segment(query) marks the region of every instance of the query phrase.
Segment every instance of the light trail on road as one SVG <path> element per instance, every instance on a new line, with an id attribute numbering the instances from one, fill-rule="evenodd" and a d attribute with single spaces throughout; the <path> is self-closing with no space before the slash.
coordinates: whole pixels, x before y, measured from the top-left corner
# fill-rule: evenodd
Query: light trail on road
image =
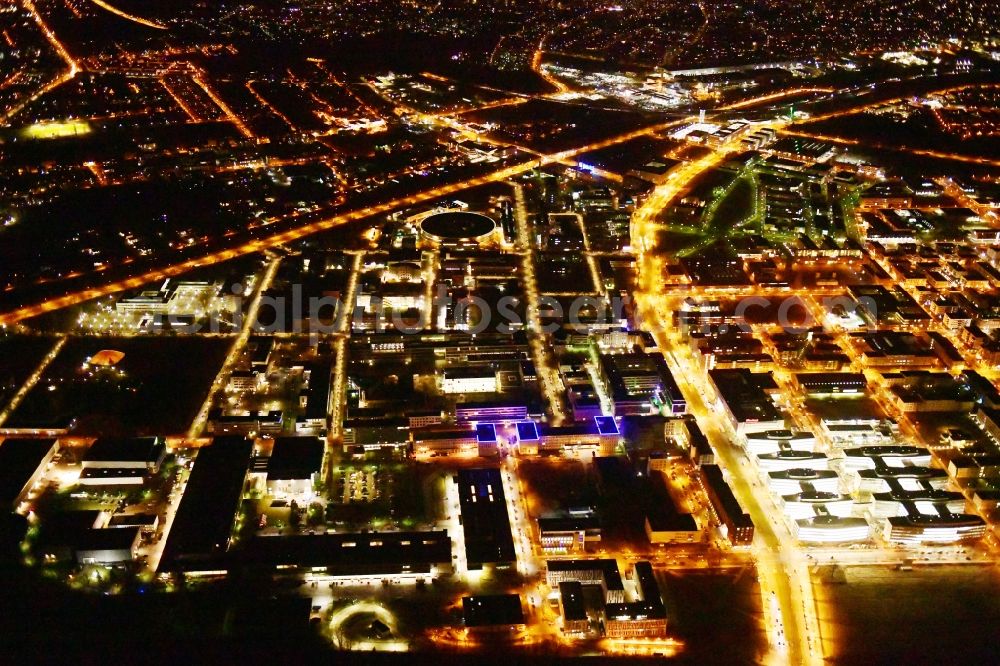
<path id="1" fill-rule="evenodd" d="M 9 109 L 5 110 L 0 120 L 7 122 L 36 100 L 75 77 L 80 70 L 79 65 L 47 24 L 32 0 L 22 0 L 25 9 L 30 13 L 49 43 L 66 63 L 68 70 L 42 87 L 30 96 Z"/>
<path id="2" fill-rule="evenodd" d="M 210 411 L 216 396 L 227 384 L 233 368 L 248 340 L 256 328 L 257 320 L 263 295 L 269 288 L 274 279 L 281 261 L 281 257 L 277 257 L 272 260 L 255 286 L 255 291 L 253 299 L 245 314 L 240 332 L 232 344 L 224 362 L 216 377 L 201 408 L 192 423 L 188 431 L 188 438 L 194 438 L 199 436 L 204 428 Z"/>
<path id="3" fill-rule="evenodd" d="M 246 81 L 245 87 L 258 102 L 259 104 L 281 120 L 294 132 L 301 132 L 290 119 L 254 88 L 255 80 Z"/>
<path id="4" fill-rule="evenodd" d="M 159 22 L 141 17 L 124 11 L 102 0 L 89 0 L 95 5 L 119 17 L 143 26 L 160 30 L 168 30 L 167 26 Z"/>
<path id="5" fill-rule="evenodd" d="M 972 156 L 955 153 L 948 153 L 935 150 L 911 148 L 904 146 L 896 146 L 870 141 L 865 141 L 811 132 L 782 130 L 781 134 L 791 136 L 811 139 L 844 145 L 855 146 L 861 146 L 885 151 L 906 153 L 924 157 L 929 157 L 960 162 L 1000 168 L 1000 160 Z"/>
<path id="6" fill-rule="evenodd" d="M 0 427 L 6 422 L 23 400 L 37 384 L 50 364 L 56 357 L 66 343 L 68 338 L 65 336 L 60 336 L 56 342 L 29 377 L 25 380 L 6 406 L 0 413 Z"/>
<path id="7" fill-rule="evenodd" d="M 777 659 L 795 664 L 821 662 L 823 657 L 815 652 L 819 634 L 808 569 L 800 560 L 791 537 L 780 523 L 776 526 L 770 519 L 773 499 L 746 479 L 731 433 L 722 432 L 717 426 L 713 409 L 702 400 L 701 372 L 696 367 L 681 367 L 666 332 L 667 328 L 664 318 L 668 310 L 662 292 L 661 258 L 649 255 L 655 247 L 659 213 L 690 188 L 698 176 L 714 168 L 739 149 L 739 142 L 731 140 L 699 159 L 677 166 L 636 211 L 632 223 L 632 246 L 637 249 L 638 289 L 636 299 L 644 328 L 653 334 L 687 401 L 689 411 L 697 417 L 718 456 L 730 474 L 733 490 L 756 526 L 754 550 L 764 605 L 775 603 L 780 611 L 780 622 L 770 627 L 769 639 Z"/>
<path id="8" fill-rule="evenodd" d="M 719 107 L 718 111 L 737 110 L 763 103 L 780 100 L 785 98 L 813 93 L 834 93 L 836 89 L 821 87 L 807 87 L 787 90 L 763 96 L 740 101 Z"/>
<path id="9" fill-rule="evenodd" d="M 307 223 L 262 239 L 249 241 L 236 247 L 221 250 L 100 286 L 84 289 L 49 299 L 37 304 L 20 307 L 0 314 L 0 325 L 10 325 L 26 319 L 153 282 L 176 276 L 196 268 L 212 265 L 289 243 L 348 223 L 391 212 L 398 209 L 432 201 L 459 191 L 487 184 L 506 180 L 531 170 L 558 163 L 584 153 L 604 148 L 657 132 L 675 125 L 680 121 L 671 121 L 635 130 L 583 146 L 558 152 L 500 169 L 491 173 L 446 185 L 440 186 L 378 204 Z"/>
<path id="10" fill-rule="evenodd" d="M 159 80 L 160 84 L 165 88 L 168 93 L 182 110 L 188 115 L 192 122 L 202 122 L 202 118 L 198 116 L 182 98 L 167 82 L 165 77 L 161 77 Z"/>
<path id="11" fill-rule="evenodd" d="M 571 88 L 559 79 L 546 72 L 542 64 L 545 42 L 552 33 L 547 33 L 540 39 L 532 58 L 531 65 L 531 69 L 548 83 L 556 88 L 556 94 L 570 92 Z"/>
<path id="12" fill-rule="evenodd" d="M 543 335 L 540 314 L 540 299 L 534 265 L 534 253 L 531 233 L 532 229 L 528 221 L 522 185 L 512 182 L 514 193 L 514 210 L 518 233 L 518 247 L 522 262 L 522 276 L 526 302 L 526 323 L 532 355 L 542 390 L 551 411 L 555 425 L 561 425 L 566 417 L 562 404 L 562 382 L 553 366 Z"/>
<path id="13" fill-rule="evenodd" d="M 220 109 L 231 123 L 247 138 L 253 139 L 256 138 L 254 134 L 244 122 L 239 118 L 222 98 L 215 92 L 204 78 L 202 72 L 192 76 L 192 79 Z"/>
<path id="14" fill-rule="evenodd" d="M 354 256 L 350 276 L 346 287 L 343 293 L 344 297 L 335 314 L 337 327 L 337 333 L 341 335 L 336 342 L 331 395 L 332 404 L 330 410 L 331 421 L 327 439 L 330 444 L 341 436 L 343 427 L 344 400 L 347 370 L 347 335 L 350 331 L 354 308 L 357 301 L 358 280 L 363 270 L 364 252 L 356 252 Z M 426 307 L 430 307 L 429 301 Z"/>

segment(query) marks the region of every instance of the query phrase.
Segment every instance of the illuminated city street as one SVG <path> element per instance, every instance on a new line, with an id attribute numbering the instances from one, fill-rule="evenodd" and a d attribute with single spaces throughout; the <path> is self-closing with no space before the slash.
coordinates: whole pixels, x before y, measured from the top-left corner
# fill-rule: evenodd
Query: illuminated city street
<path id="1" fill-rule="evenodd" d="M 14 664 L 56 655 L 64 661 L 312 661 L 514 663 L 580 659 L 742 664 L 993 663 L 1000 602 L 1000 53 L 996 2 L 863 0 L 816 4 L 703 0 L 540 0 L 164 3 L 121 0 L 12 0 L 0 7 L 0 473 L 4 656 Z"/>

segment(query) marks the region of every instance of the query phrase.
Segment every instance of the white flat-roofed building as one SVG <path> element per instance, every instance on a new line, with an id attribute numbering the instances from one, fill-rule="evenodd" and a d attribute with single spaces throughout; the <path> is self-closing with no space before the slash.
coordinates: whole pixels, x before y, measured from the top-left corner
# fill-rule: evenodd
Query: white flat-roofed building
<path id="1" fill-rule="evenodd" d="M 143 313 L 166 313 L 168 309 L 170 297 L 168 294 L 160 291 L 146 290 L 132 296 L 123 298 L 116 303 L 116 311 L 118 314 Z"/>
<path id="2" fill-rule="evenodd" d="M 703 141 L 703 137 L 721 130 L 721 125 L 699 121 L 685 126 L 673 133 L 670 137 L 677 140 L 687 140 L 699 143 Z"/>
<path id="3" fill-rule="evenodd" d="M 117 314 L 151 314 L 194 315 L 204 311 L 207 305 L 220 294 L 221 283 L 212 282 L 190 281 L 174 281 L 168 277 L 157 289 L 148 289 L 132 295 L 121 298 L 115 305 Z M 230 300 L 223 298 L 227 305 L 231 305 Z"/>
<path id="4" fill-rule="evenodd" d="M 828 460 L 826 455 L 818 452 L 791 450 L 782 450 L 775 453 L 766 453 L 758 456 L 757 463 L 762 471 L 767 472 L 792 469 L 814 469 L 819 470 L 828 469 Z"/>
<path id="5" fill-rule="evenodd" d="M 890 543 L 904 545 L 921 546 L 927 544 L 949 544 L 977 540 L 985 534 L 987 524 L 978 516 L 967 514 L 934 515 L 920 514 L 919 515 L 897 516 L 886 518 L 882 524 L 883 536 Z"/>
<path id="6" fill-rule="evenodd" d="M 157 437 L 124 438 L 98 438 L 85 453 L 81 462 L 81 473 L 78 481 L 83 485 L 141 485 L 149 475 L 157 473 L 166 456 L 166 448 L 164 439 Z"/>
<path id="7" fill-rule="evenodd" d="M 865 519 L 857 517 L 823 516 L 816 516 L 811 518 L 804 518 L 795 521 L 793 530 L 797 539 L 802 543 L 823 544 L 836 544 L 856 543 L 868 541 L 871 535 L 871 528 Z"/>
<path id="8" fill-rule="evenodd" d="M 822 419 L 821 424 L 821 434 L 836 448 L 850 448 L 871 445 L 887 445 L 894 444 L 898 437 L 898 424 L 891 420 L 869 419 Z"/>
<path id="9" fill-rule="evenodd" d="M 852 515 L 854 504 L 853 499 L 848 495 L 834 492 L 806 491 L 794 494 L 781 496 L 781 500 L 783 511 L 789 518 L 796 520 L 814 517 L 824 513 L 836 516 L 845 517 Z"/>
<path id="10" fill-rule="evenodd" d="M 822 469 L 795 468 L 768 472 L 766 478 L 773 492 L 783 495 L 795 494 L 804 491 L 839 492 L 841 481 L 839 476 L 834 470 Z"/>
<path id="11" fill-rule="evenodd" d="M 799 451 L 815 451 L 816 438 L 811 432 L 795 432 L 784 430 L 769 430 L 754 432 L 747 432 L 746 437 L 746 448 L 748 452 L 756 456 L 773 453 L 788 449 Z"/>
<path id="12" fill-rule="evenodd" d="M 445 369 L 442 386 L 443 392 L 450 394 L 473 393 L 491 393 L 499 391 L 499 384 L 496 371 L 489 367 L 458 367 Z"/>
<path id="13" fill-rule="evenodd" d="M 883 461 L 888 466 L 896 467 L 907 466 L 916 466 L 925 467 L 930 465 L 931 459 L 929 451 L 923 448 L 910 446 L 876 445 L 844 450 L 844 456 L 840 461 L 845 470 L 866 469 L 875 469 L 878 465 L 878 461 Z"/>
<path id="14" fill-rule="evenodd" d="M 891 492 L 897 485 L 905 490 L 915 490 L 923 488 L 944 489 L 948 481 L 948 475 L 944 470 L 926 467 L 883 467 L 875 469 L 867 469 L 853 470 L 844 476 L 851 492 L 867 492 L 872 493 Z"/>
<path id="15" fill-rule="evenodd" d="M 911 508 L 910 503 L 918 511 L 923 514 L 939 513 L 942 506 L 947 513 L 958 514 L 965 512 L 966 501 L 961 493 L 937 489 L 921 489 L 913 490 L 902 490 L 874 493 L 868 510 L 873 517 L 881 518 L 909 515 Z"/>

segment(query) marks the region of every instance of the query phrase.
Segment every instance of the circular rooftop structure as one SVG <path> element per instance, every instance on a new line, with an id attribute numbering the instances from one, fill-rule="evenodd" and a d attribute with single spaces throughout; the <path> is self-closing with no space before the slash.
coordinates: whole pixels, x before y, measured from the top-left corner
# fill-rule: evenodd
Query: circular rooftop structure
<path id="1" fill-rule="evenodd" d="M 421 232 L 431 240 L 441 243 L 458 243 L 481 242 L 495 230 L 496 224 L 493 219 L 483 214 L 461 211 L 447 211 L 432 214 L 425 218 L 421 224 Z"/>

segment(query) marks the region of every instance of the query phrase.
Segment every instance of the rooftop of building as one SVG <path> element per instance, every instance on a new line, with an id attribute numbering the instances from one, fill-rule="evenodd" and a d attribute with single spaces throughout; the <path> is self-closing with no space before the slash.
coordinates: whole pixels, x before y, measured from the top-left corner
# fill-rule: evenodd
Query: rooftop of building
<path id="1" fill-rule="evenodd" d="M 462 601 L 465 626 L 471 628 L 482 627 L 515 625 L 524 624 L 524 616 L 520 596 L 516 594 L 498 594 L 494 595 L 482 595 L 463 597 Z"/>
<path id="2" fill-rule="evenodd" d="M 165 450 L 165 444 L 162 438 L 153 437 L 118 438 L 100 437 L 92 444 L 84 455 L 83 463 L 92 462 L 100 463 L 117 462 L 153 463 L 163 455 Z"/>
<path id="3" fill-rule="evenodd" d="M 320 472 L 322 465 L 325 445 L 322 439 L 315 437 L 280 437 L 275 439 L 271 454 L 268 462 L 267 475 L 268 480 L 285 480 L 308 479 L 315 473 Z"/>

